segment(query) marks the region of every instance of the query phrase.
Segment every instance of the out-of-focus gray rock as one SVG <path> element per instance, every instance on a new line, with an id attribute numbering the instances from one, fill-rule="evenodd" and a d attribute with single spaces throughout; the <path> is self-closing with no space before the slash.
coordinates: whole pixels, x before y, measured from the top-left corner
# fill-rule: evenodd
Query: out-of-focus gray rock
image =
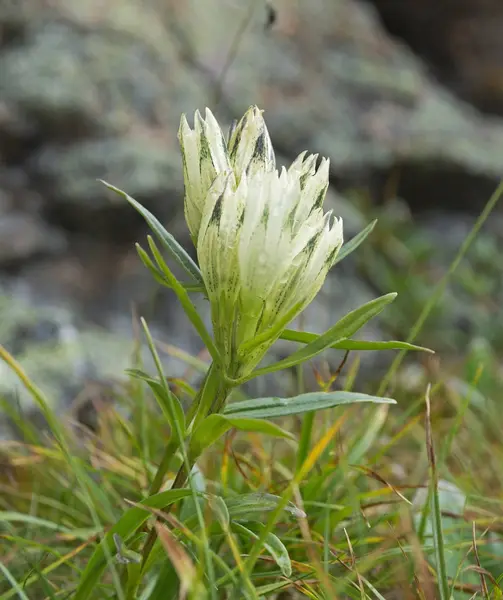
<path id="1" fill-rule="evenodd" d="M 30 178 L 29 184 L 42 193 L 49 218 L 58 220 L 58 211 L 65 213 L 64 223 L 74 230 L 92 231 L 102 210 L 106 217 L 110 211 L 110 197 L 95 179 L 102 178 L 124 187 L 147 203 L 172 204 L 180 208 L 181 174 L 176 135 L 181 112 L 194 110 L 205 96 L 205 85 L 185 65 L 160 11 L 161 3 L 133 1 L 103 3 L 97 0 L 82 3 L 75 0 L 46 3 L 32 0 L 0 6 L 0 26 L 6 33 L 0 44 L 0 147 L 7 160 L 23 165 Z M 113 208 L 116 213 L 131 210 L 122 203 Z"/>
<path id="2" fill-rule="evenodd" d="M 50 227 L 41 219 L 31 215 L 20 212 L 13 212 L 0 218 L 0 265 L 18 263 L 38 255 L 51 254 L 58 254 L 66 248 L 66 241 L 61 232 Z"/>
<path id="3" fill-rule="evenodd" d="M 420 2 L 404 2 L 400 0 L 369 0 L 378 10 L 385 25 L 391 34 L 407 42 L 416 53 L 426 62 L 439 81 L 482 109 L 503 115 L 503 69 L 501 58 L 503 51 L 503 4 L 498 0 L 464 0 L 459 2 L 451 0 L 424 0 Z"/>
<path id="4" fill-rule="evenodd" d="M 381 183 L 396 171 L 399 194 L 416 206 L 430 205 L 478 210 L 485 201 L 501 175 L 503 164 L 503 123 L 498 119 L 484 118 L 468 105 L 457 99 L 431 77 L 418 59 L 404 46 L 386 36 L 376 12 L 370 5 L 348 0 L 333 2 L 316 0 L 304 3 L 277 2 L 277 24 L 269 31 L 264 31 L 264 16 L 258 9 L 251 18 L 234 62 L 223 83 L 223 96 L 235 112 L 240 113 L 252 99 L 267 110 L 267 116 L 274 141 L 289 154 L 305 148 L 330 156 L 334 178 L 345 183 Z M 217 75 L 224 67 L 226 54 L 218 27 L 235 32 L 246 18 L 247 6 L 234 4 L 232 10 L 222 10 L 222 0 L 208 0 L 204 9 L 194 0 L 185 4 L 184 14 L 187 23 L 191 23 L 190 47 L 198 63 Z M 201 31 L 194 17 L 197 9 L 207 26 Z"/>
<path id="5" fill-rule="evenodd" d="M 30 184 L 40 190 L 51 216 L 71 204 L 71 228 L 91 230 L 97 221 L 86 217 L 110 209 L 109 197 L 94 181 L 97 177 L 110 180 L 159 210 L 181 210 L 181 171 L 176 135 L 180 114 L 210 105 L 226 123 L 254 102 L 264 108 L 276 146 L 289 157 L 307 148 L 331 157 L 333 177 L 343 184 L 378 185 L 396 168 L 401 172 L 401 195 L 414 204 L 449 204 L 477 209 L 501 173 L 503 149 L 503 124 L 497 119 L 485 119 L 434 81 L 410 50 L 388 37 L 373 6 L 353 0 L 320 0 L 293 4 L 284 0 L 276 0 L 277 19 L 273 27 L 266 27 L 267 14 L 262 3 L 251 5 L 224 0 L 148 1 L 129 0 L 108 2 L 104 10 L 102 0 L 56 0 L 50 3 L 28 0 L 6 3 L 0 10 L 0 25 L 4 33 L 0 48 L 0 147 L 7 160 L 24 164 L 30 176 Z"/>

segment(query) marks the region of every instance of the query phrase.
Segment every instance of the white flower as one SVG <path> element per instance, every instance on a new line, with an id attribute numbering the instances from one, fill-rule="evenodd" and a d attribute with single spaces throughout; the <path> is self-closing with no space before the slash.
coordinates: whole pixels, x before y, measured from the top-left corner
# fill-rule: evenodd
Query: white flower
<path id="1" fill-rule="evenodd" d="M 331 213 L 324 214 L 322 206 L 328 186 L 329 162 L 324 158 L 316 170 L 316 156 L 305 157 L 305 152 L 297 158 L 288 171 L 283 168 L 279 174 L 276 170 L 249 168 L 249 174 L 242 172 L 238 183 L 233 172 L 219 174 L 206 199 L 197 246 L 200 267 L 210 301 L 215 340 L 223 355 L 228 374 L 232 377 L 241 377 L 251 372 L 286 325 L 310 303 L 319 290 L 343 242 L 342 220 L 332 218 Z M 253 344 L 258 335 L 262 343 Z"/>
<path id="2" fill-rule="evenodd" d="M 185 188 L 185 216 L 193 241 L 197 242 L 205 201 L 209 191 L 217 176 L 222 173 L 231 173 L 238 184 L 244 172 L 248 175 L 263 170 L 269 171 L 275 169 L 275 159 L 271 141 L 260 110 L 256 107 L 251 107 L 235 127 L 230 136 L 228 148 L 220 127 L 210 110 L 206 108 L 205 119 L 196 110 L 193 130 L 183 115 L 178 135 L 182 151 Z"/>
<path id="3" fill-rule="evenodd" d="M 201 270 L 211 307 L 215 341 L 223 356 L 227 375 L 237 378 L 249 374 L 290 321 L 307 306 L 318 292 L 342 244 L 342 221 L 323 211 L 323 203 L 328 186 L 329 162 L 324 158 L 316 169 L 317 155 L 301 154 L 287 170 L 276 171 L 274 151 L 261 111 L 256 107 L 251 107 L 235 127 L 227 143 L 215 118 L 207 108 L 205 120 L 196 111 L 193 131 L 182 116 L 179 134 L 183 157 L 185 188 L 185 211 L 188 227 L 196 246 Z"/>

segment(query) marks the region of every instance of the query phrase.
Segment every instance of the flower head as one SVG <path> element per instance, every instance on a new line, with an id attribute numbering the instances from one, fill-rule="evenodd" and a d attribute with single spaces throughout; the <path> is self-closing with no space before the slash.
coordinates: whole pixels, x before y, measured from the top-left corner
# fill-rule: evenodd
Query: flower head
<path id="1" fill-rule="evenodd" d="M 329 161 L 323 158 L 317 168 L 317 155 L 301 154 L 288 169 L 276 170 L 273 148 L 261 112 L 254 106 L 243 117 L 232 134 L 228 146 L 218 144 L 220 164 L 227 167 L 213 170 L 214 176 L 203 202 L 198 203 L 200 219 L 197 228 L 189 222 L 191 233 L 197 230 L 197 253 L 211 308 L 215 340 L 224 358 L 229 376 L 241 377 L 251 372 L 286 325 L 310 303 L 319 290 L 342 245 L 342 221 L 323 211 L 323 203 L 328 186 Z"/>

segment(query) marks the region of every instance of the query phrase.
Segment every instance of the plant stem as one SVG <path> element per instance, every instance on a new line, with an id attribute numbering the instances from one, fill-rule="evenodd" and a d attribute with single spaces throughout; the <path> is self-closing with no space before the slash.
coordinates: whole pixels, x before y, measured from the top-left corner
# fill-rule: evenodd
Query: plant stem
<path id="1" fill-rule="evenodd" d="M 165 448 L 164 454 L 153 481 L 149 489 L 149 496 L 153 495 L 159 492 L 163 482 L 165 476 L 169 468 L 172 459 L 175 453 L 178 448 L 178 442 L 173 436 Z"/>
<path id="2" fill-rule="evenodd" d="M 224 377 L 219 367 L 212 363 L 208 370 L 199 392 L 189 410 L 187 416 L 187 429 L 193 431 L 208 415 L 221 410 L 225 404 L 231 389 Z M 172 458 L 178 447 L 178 443 L 173 439 L 168 445 L 149 492 L 156 494 L 159 490 Z M 186 483 L 188 476 L 198 457 L 192 457 L 191 460 L 187 459 L 180 467 L 170 489 L 179 489 Z M 142 571 L 144 570 L 146 563 L 157 537 L 156 529 L 152 528 L 143 548 L 142 559 Z M 170 512 L 172 505 L 164 508 L 162 512 Z"/>
<path id="3" fill-rule="evenodd" d="M 302 467 L 309 453 L 310 449 L 313 428 L 314 420 L 316 413 L 313 411 L 305 414 L 303 418 L 301 433 L 297 454 L 297 472 Z"/>
<path id="4" fill-rule="evenodd" d="M 210 414 L 218 412 L 222 409 L 227 399 L 231 389 L 230 385 L 226 381 L 223 373 L 220 367 L 213 362 L 210 367 L 200 392 L 201 396 L 197 407 L 193 410 L 189 411 L 190 416 L 193 416 L 192 425 L 192 431 Z"/>
<path id="5" fill-rule="evenodd" d="M 179 446 L 176 436 L 173 436 L 165 449 L 164 454 L 153 481 L 149 489 L 149 496 L 158 493 L 160 489 L 172 459 Z M 190 407 L 186 419 L 189 428 L 196 414 L 200 404 L 206 384 L 212 370 L 212 364 L 206 373 L 206 374 L 201 385 L 201 387 Z"/>

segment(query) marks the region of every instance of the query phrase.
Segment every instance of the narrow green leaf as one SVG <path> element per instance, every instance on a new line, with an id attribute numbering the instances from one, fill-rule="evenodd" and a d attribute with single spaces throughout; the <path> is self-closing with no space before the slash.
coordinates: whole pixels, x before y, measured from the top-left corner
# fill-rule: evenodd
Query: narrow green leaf
<path id="1" fill-rule="evenodd" d="M 244 417 L 242 415 L 234 416 L 230 416 L 218 415 L 226 419 L 231 426 L 241 431 L 262 433 L 270 436 L 294 439 L 294 436 L 290 433 L 279 427 L 271 423 L 265 422 L 259 419 Z"/>
<path id="2" fill-rule="evenodd" d="M 232 521 L 238 519 L 248 521 L 252 520 L 256 516 L 262 516 L 263 513 L 274 510 L 281 502 L 282 498 L 272 494 L 256 492 L 232 497 L 224 498 Z M 306 514 L 289 501 L 283 510 L 296 518 L 305 518 Z"/>
<path id="3" fill-rule="evenodd" d="M 433 354 L 436 352 L 428 348 L 415 345 L 400 341 L 377 341 L 351 340 L 344 340 L 333 346 L 337 348 L 337 349 L 351 351 L 370 351 L 393 350 L 421 351 Z"/>
<path id="4" fill-rule="evenodd" d="M 259 595 L 259 598 L 263 598 L 272 597 L 271 594 L 278 592 L 287 588 L 291 586 L 291 582 L 288 580 L 283 580 L 278 582 L 255 587 L 258 595 Z M 298 582 L 303 578 L 298 577 L 296 582 Z"/>
<path id="5" fill-rule="evenodd" d="M 20 600 L 29 600 L 28 596 L 26 596 L 20 583 L 16 581 L 14 577 L 3 563 L 0 560 L 0 571 L 4 574 L 5 578 L 11 585 L 13 590 L 17 595 Z"/>
<path id="6" fill-rule="evenodd" d="M 370 341 L 346 339 L 332 344 L 329 348 L 334 349 L 356 351 L 398 350 L 422 351 L 430 353 L 435 353 L 431 349 L 415 345 L 400 341 Z M 279 337 L 284 340 L 308 344 L 318 338 L 320 334 L 285 329 Z"/>
<path id="7" fill-rule="evenodd" d="M 342 260 L 351 253 L 358 248 L 358 247 L 366 238 L 370 234 L 374 228 L 378 220 L 374 220 L 366 227 L 359 233 L 350 240 L 350 241 L 343 245 L 336 258 L 334 262 L 334 265 Z"/>
<path id="8" fill-rule="evenodd" d="M 395 404 L 396 400 L 389 398 L 372 396 L 361 393 L 344 391 L 326 392 L 322 391 L 303 394 L 289 398 L 267 397 L 231 403 L 225 407 L 224 413 L 229 416 L 235 416 L 259 419 L 268 419 L 288 416 L 326 409 L 338 406 L 364 402 L 384 404 Z"/>
<path id="9" fill-rule="evenodd" d="M 185 432 L 186 427 L 185 420 L 185 415 L 179 399 L 170 389 L 168 394 L 163 384 L 159 381 L 153 378 L 146 373 L 138 369 L 128 369 L 126 373 L 146 383 L 150 387 L 159 406 L 171 429 L 172 435 L 177 437 L 178 430 L 182 433 L 182 440 L 177 440 L 181 445 Z M 170 384 L 166 383 L 167 387 Z M 176 419 L 177 423 L 173 420 Z"/>
<path id="10" fill-rule="evenodd" d="M 102 541 L 95 549 L 82 575 L 77 589 L 74 596 L 74 600 L 85 600 L 92 595 L 106 565 L 106 559 L 105 546 L 110 554 L 115 552 L 115 545 L 113 539 L 113 533 L 118 534 L 124 542 L 151 516 L 151 512 L 138 507 L 134 507 L 127 510 L 115 525 L 107 532 Z M 161 509 L 175 502 L 192 494 L 191 489 L 170 490 L 156 494 L 142 501 L 145 506 Z"/>
<path id="11" fill-rule="evenodd" d="M 377 600 L 386 600 L 374 586 L 364 577 L 360 575 L 361 580 L 363 581 L 375 596 Z"/>
<path id="12" fill-rule="evenodd" d="M 426 439 L 426 447 L 429 466 L 430 484 L 429 495 L 432 526 L 436 561 L 437 575 L 439 594 L 441 600 L 450 600 L 449 585 L 449 581 L 446 562 L 444 537 L 443 530 L 443 519 L 440 502 L 439 491 L 439 480 L 437 468 L 435 451 L 432 432 L 431 417 L 430 390 L 429 384 L 425 395 L 426 407 L 425 425 Z"/>
<path id="13" fill-rule="evenodd" d="M 182 434 L 182 439 L 185 434 L 185 415 L 181 403 L 175 394 L 171 390 L 169 396 L 166 392 L 162 384 L 158 382 L 151 382 L 147 385 L 151 388 L 158 403 L 171 428 L 172 435 L 176 437 L 179 430 Z M 176 418 L 177 423 L 173 422 L 172 414 Z M 172 413 L 170 411 L 169 406 L 170 404 L 172 408 Z M 180 445 L 183 441 L 179 440 Z"/>
<path id="14" fill-rule="evenodd" d="M 173 377 L 167 377 L 167 384 L 171 383 L 182 390 L 184 392 L 192 399 L 195 395 L 195 390 L 184 379 Z M 134 378 L 138 379 L 147 383 L 151 382 L 156 383 L 160 383 L 159 379 L 156 379 L 141 369 L 130 368 L 125 370 L 126 374 Z M 175 395 L 176 399 L 179 400 L 177 396 Z"/>
<path id="15" fill-rule="evenodd" d="M 146 372 L 140 369 L 136 368 L 129 368 L 125 370 L 126 374 L 139 380 L 148 383 L 152 382 L 159 383 L 159 381 Z"/>
<path id="16" fill-rule="evenodd" d="M 245 382 L 258 376 L 274 372 L 279 370 L 286 369 L 309 360 L 334 344 L 352 336 L 371 319 L 382 311 L 386 305 L 393 301 L 397 295 L 396 293 L 391 293 L 373 300 L 349 313 L 323 334 L 317 337 L 311 342 L 288 357 L 269 366 L 258 369 L 248 376 L 239 380 L 239 384 Z"/>
<path id="17" fill-rule="evenodd" d="M 148 254 L 141 246 L 140 244 L 136 243 L 135 246 L 140 259 L 144 265 L 151 273 L 156 281 L 162 285 L 171 289 L 172 287 L 167 279 L 160 270 L 156 268 Z M 205 292 L 205 288 L 203 284 L 192 284 L 184 282 L 180 282 L 180 285 L 188 292 Z"/>
<path id="18" fill-rule="evenodd" d="M 262 433 L 273 436 L 287 438 L 292 438 L 292 435 L 274 424 L 259 419 L 247 418 L 243 418 L 242 415 L 228 417 L 221 414 L 212 414 L 203 420 L 192 434 L 189 447 L 189 457 L 196 459 L 207 448 L 215 442 L 231 428 L 235 428 L 241 431 L 254 432 Z"/>
<path id="19" fill-rule="evenodd" d="M 162 274 L 155 266 L 147 253 L 138 242 L 135 246 L 138 255 L 140 259 L 144 265 L 151 273 L 156 281 L 162 285 L 168 285 L 166 278 Z"/>
<path id="20" fill-rule="evenodd" d="M 74 530 L 71 529 L 53 521 L 37 517 L 34 515 L 13 511 L 0 511 L 0 522 L 4 523 L 11 522 L 20 522 L 34 526 L 37 528 L 44 529 L 44 528 L 66 534 L 73 534 Z M 85 533 L 84 538 L 85 540 Z"/>
<path id="21" fill-rule="evenodd" d="M 171 271 L 165 262 L 152 237 L 147 236 L 149 246 L 156 261 L 158 266 L 161 270 L 178 298 L 185 312 L 207 348 L 215 362 L 221 364 L 221 358 L 212 338 L 205 326 L 203 321 L 196 308 L 190 299 L 187 292 Z"/>
<path id="22" fill-rule="evenodd" d="M 199 284 L 203 284 L 201 272 L 196 264 L 190 256 L 176 240 L 162 225 L 155 216 L 138 202 L 122 190 L 102 180 L 100 180 L 107 188 L 120 195 L 141 214 L 151 229 L 181 267 Z"/>
<path id="23" fill-rule="evenodd" d="M 270 532 L 266 537 L 264 544 L 264 546 L 274 559 L 276 563 L 285 577 L 290 577 L 292 573 L 292 567 L 290 557 L 288 551 L 283 543 L 277 536 Z M 248 528 L 237 522 L 232 522 L 232 529 L 241 534 L 249 539 L 256 540 L 259 536 Z M 261 523 L 256 522 L 252 525 L 259 529 L 264 528 Z"/>

